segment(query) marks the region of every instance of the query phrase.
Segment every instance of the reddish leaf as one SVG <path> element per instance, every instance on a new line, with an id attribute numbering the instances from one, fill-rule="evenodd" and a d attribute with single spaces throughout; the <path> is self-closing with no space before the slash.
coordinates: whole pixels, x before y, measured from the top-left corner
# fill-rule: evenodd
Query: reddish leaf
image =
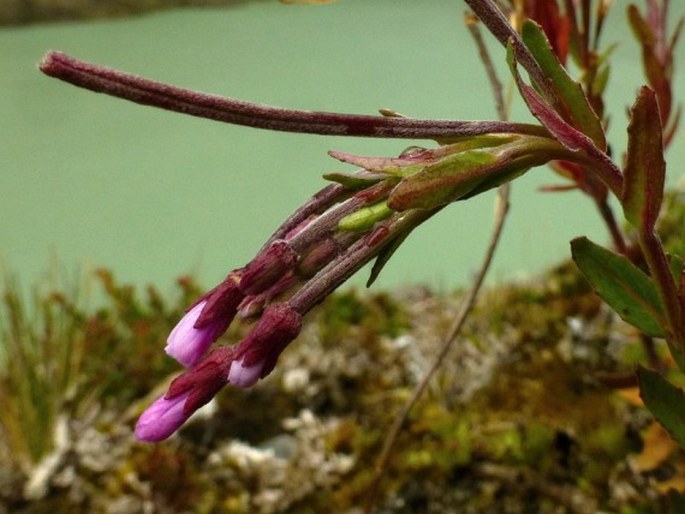
<path id="1" fill-rule="evenodd" d="M 628 9 L 629 22 L 638 41 L 642 48 L 643 67 L 649 84 L 656 91 L 662 113 L 667 120 L 670 115 L 672 100 L 671 83 L 669 59 L 670 47 L 666 51 L 666 55 L 660 54 L 657 48 L 657 36 L 654 32 L 654 29 L 640 13 L 636 6 L 630 5 Z M 678 29 L 674 35 L 676 41 Z"/>
<path id="2" fill-rule="evenodd" d="M 592 139 L 597 147 L 604 151 L 606 147 L 604 131 L 600 119 L 591 107 L 590 102 L 579 83 L 570 76 L 551 47 L 541 28 L 532 21 L 527 21 L 524 25 L 522 31 L 523 40 L 545 74 L 555 92 L 556 108 L 558 113 L 573 126 Z"/>
<path id="3" fill-rule="evenodd" d="M 663 152 L 662 126 L 656 94 L 650 87 L 643 86 L 640 90 L 631 112 L 631 117 L 628 129 L 628 145 L 626 161 L 624 186 L 622 202 L 625 215 L 629 222 L 644 232 L 653 230 L 662 203 L 665 175 L 665 164 Z"/>
<path id="4" fill-rule="evenodd" d="M 564 63 L 568 54 L 571 24 L 568 15 L 562 15 L 558 5 L 555 0 L 543 2 L 532 0 L 527 0 L 524 7 L 526 16 L 536 22 L 541 26 L 551 45 L 554 52 L 561 63 Z"/>
<path id="5" fill-rule="evenodd" d="M 524 83 L 518 72 L 513 47 L 509 46 L 508 51 L 508 61 L 516 83 L 523 98 L 532 113 L 558 141 L 572 151 L 576 151 L 594 146 L 594 143 L 588 137 L 565 121 L 539 94 L 534 88 Z"/>

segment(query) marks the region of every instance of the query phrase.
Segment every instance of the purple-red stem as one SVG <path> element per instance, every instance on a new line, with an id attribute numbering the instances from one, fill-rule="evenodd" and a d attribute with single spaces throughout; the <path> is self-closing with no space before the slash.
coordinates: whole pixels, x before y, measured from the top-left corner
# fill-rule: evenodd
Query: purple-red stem
<path id="1" fill-rule="evenodd" d="M 677 287 L 672 275 L 668 261 L 659 237 L 654 230 L 639 233 L 641 247 L 652 276 L 655 282 L 666 311 L 668 324 L 667 331 L 667 338 L 680 353 L 681 357 L 685 357 L 685 327 L 681 305 Z"/>
<path id="2" fill-rule="evenodd" d="M 243 101 L 194 91 L 172 86 L 76 59 L 59 52 L 48 52 L 39 66 L 44 73 L 83 88 L 104 93 L 139 103 L 191 115 L 229 123 L 265 129 L 326 135 L 420 139 L 439 139 L 479 135 L 489 133 L 510 133 L 529 134 L 549 137 L 548 132 L 542 127 L 530 124 L 493 121 L 469 121 L 418 119 L 320 112 L 286 109 Z"/>
<path id="3" fill-rule="evenodd" d="M 606 198 L 600 199 L 595 198 L 595 203 L 599 211 L 601 216 L 607 227 L 615 247 L 618 252 L 623 255 L 628 255 L 628 248 L 625 242 L 625 240 L 616 220 L 613 211 L 607 201 Z"/>
<path id="4" fill-rule="evenodd" d="M 464 0 L 500 43 L 506 48 L 510 41 L 511 41 L 515 51 L 517 61 L 524 67 L 537 87 L 539 88 L 545 98 L 549 100 L 556 99 L 557 95 L 550 85 L 548 79 L 540 67 L 537 62 L 520 37 L 500 10 L 492 0 Z"/>
<path id="5" fill-rule="evenodd" d="M 289 305 L 295 310 L 301 313 L 308 312 L 311 308 L 319 303 L 344 282 L 364 264 L 373 258 L 392 240 L 399 235 L 411 230 L 428 219 L 442 208 L 442 206 L 434 209 L 415 209 L 408 211 L 394 214 L 390 218 L 378 225 L 368 234 L 357 241 L 346 251 L 318 272 L 316 276 L 293 295 L 288 301 Z"/>

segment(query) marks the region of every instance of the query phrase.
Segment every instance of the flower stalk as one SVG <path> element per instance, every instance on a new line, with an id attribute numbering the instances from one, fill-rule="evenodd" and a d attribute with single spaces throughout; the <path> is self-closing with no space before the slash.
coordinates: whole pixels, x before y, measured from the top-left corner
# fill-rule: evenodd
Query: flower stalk
<path id="1" fill-rule="evenodd" d="M 489 133 L 516 133 L 536 135 L 545 135 L 546 131 L 540 126 L 522 123 L 415 119 L 411 118 L 345 114 L 287 109 L 248 102 L 185 89 L 154 81 L 113 69 L 79 60 L 60 52 L 51 51 L 46 54 L 39 66 L 43 73 L 83 88 L 140 103 L 190 115 L 238 125 L 281 131 L 326 135 L 411 139 L 447 139 Z"/>

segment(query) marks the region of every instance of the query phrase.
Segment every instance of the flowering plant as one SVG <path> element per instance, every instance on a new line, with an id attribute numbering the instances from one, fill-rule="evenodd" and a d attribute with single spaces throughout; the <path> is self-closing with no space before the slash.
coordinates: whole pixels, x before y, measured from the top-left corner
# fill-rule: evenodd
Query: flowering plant
<path id="1" fill-rule="evenodd" d="M 168 437 L 227 384 L 248 388 L 272 371 L 282 351 L 300 333 L 303 316 L 365 264 L 375 259 L 369 283 L 373 282 L 392 255 L 412 230 L 449 204 L 469 198 L 512 181 L 533 167 L 548 165 L 568 182 L 554 190 L 579 189 L 592 199 L 609 230 L 614 248 L 608 249 L 581 237 L 571 242 L 573 259 L 600 296 L 626 321 L 644 334 L 648 347 L 652 337 L 664 338 L 677 366 L 685 372 L 685 269 L 682 256 L 666 254 L 657 232 L 665 181 L 664 149 L 673 139 L 680 113 L 673 100 L 673 52 L 683 23 L 669 36 L 666 26 L 669 0 L 648 0 L 645 16 L 632 4 L 628 9 L 630 22 L 640 42 L 648 85 L 641 87 L 629 115 L 628 144 L 622 166 L 613 159 L 605 135 L 604 92 L 609 75 L 608 50 L 600 50 L 599 39 L 611 1 L 564 1 L 562 10 L 555 0 L 512 0 L 507 7 L 490 0 L 465 0 L 474 13 L 505 48 L 511 74 L 520 96 L 539 123 L 409 119 L 387 110 L 376 116 L 300 111 L 255 104 L 182 89 L 85 62 L 57 52 L 49 52 L 40 65 L 42 72 L 85 88 L 145 104 L 215 120 L 266 129 L 317 134 L 435 140 L 439 146 L 428 148 L 409 147 L 396 157 L 370 157 L 331 152 L 332 157 L 360 168 L 351 174 L 332 173 L 325 176 L 331 183 L 294 212 L 267 240 L 251 262 L 230 272 L 222 283 L 198 299 L 169 336 L 166 352 L 187 368 L 139 419 L 135 433 L 141 440 L 158 441 Z M 685 402 L 680 391 L 657 370 L 638 369 L 643 401 L 679 442 L 685 445 Z M 236 318 L 255 321 L 248 335 L 235 346 L 211 346 Z M 611 198 L 619 203 L 630 229 L 622 229 L 610 206 Z M 566 63 L 570 57 L 581 72 L 579 81 L 570 76 Z"/>

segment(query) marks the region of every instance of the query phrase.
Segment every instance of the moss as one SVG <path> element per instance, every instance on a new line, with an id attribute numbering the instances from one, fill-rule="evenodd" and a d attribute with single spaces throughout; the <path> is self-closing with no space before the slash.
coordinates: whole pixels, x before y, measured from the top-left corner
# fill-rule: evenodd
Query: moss
<path id="1" fill-rule="evenodd" d="M 30 434 L 31 424 L 17 424 L 30 406 L 25 397 L 12 395 L 4 415 L 0 449 L 14 458 L 0 460 L 0 499 L 11 512 L 99 513 L 134 512 L 149 508 L 166 513 L 349 512 L 364 502 L 374 478 L 376 460 L 396 415 L 427 368 L 456 310 L 460 294 L 436 294 L 420 289 L 372 294 L 353 290 L 334 294 L 309 316 L 303 333 L 283 354 L 273 374 L 251 390 L 226 389 L 208 410 L 171 439 L 154 447 L 135 442 L 130 431 L 149 389 L 162 388 L 178 367 L 160 351 L 167 332 L 200 288 L 184 278 L 169 299 L 152 287 L 142 295 L 130 286 L 117 284 L 113 274 L 101 270 L 98 275 L 106 300 L 94 313 L 81 306 L 68 293 L 51 294 L 41 327 L 32 327 L 11 290 L 4 296 L 15 327 L 4 335 L 23 332 L 55 349 L 71 340 L 87 359 L 73 361 L 67 390 L 55 388 L 50 419 L 67 418 L 62 441 L 50 430 Z M 680 484 L 685 462 L 682 452 L 671 449 L 646 470 L 635 457 L 663 447 L 645 436 L 650 417 L 602 384 L 606 374 L 628 374 L 645 356 L 637 334 L 607 310 L 571 265 L 562 265 L 531 282 L 499 286 L 483 294 L 459 341 L 410 416 L 395 445 L 381 485 L 380 508 L 389 513 L 574 512 L 676 512 L 682 498 L 661 493 L 669 486 Z M 28 478 L 45 468 L 44 456 L 56 459 L 45 478 L 45 489 L 30 498 L 24 494 Z M 22 376 L 6 369 L 0 377 L 2 392 L 15 391 Z M 41 455 L 18 457 L 34 435 L 45 443 Z M 6 426 L 25 426 L 10 439 Z M 661 227 L 683 227 L 665 217 Z M 226 337 L 239 338 L 244 327 L 235 329 Z"/>

